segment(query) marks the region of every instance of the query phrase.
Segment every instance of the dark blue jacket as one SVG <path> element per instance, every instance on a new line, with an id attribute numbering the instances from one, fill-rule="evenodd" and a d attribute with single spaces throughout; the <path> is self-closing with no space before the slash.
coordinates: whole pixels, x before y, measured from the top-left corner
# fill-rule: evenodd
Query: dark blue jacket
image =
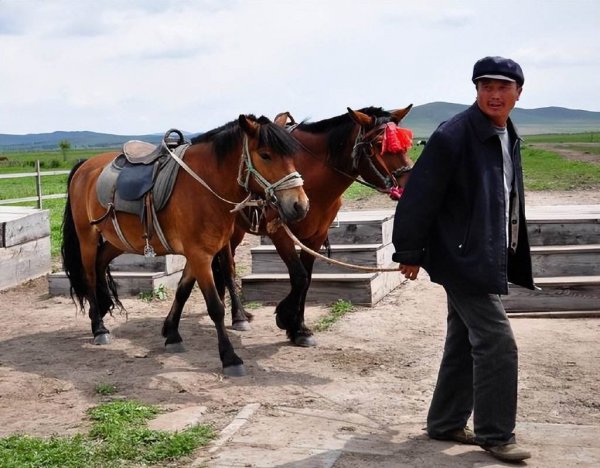
<path id="1" fill-rule="evenodd" d="M 406 188 L 396 208 L 393 233 L 393 243 L 396 251 L 392 259 L 402 264 L 423 266 L 434 282 L 464 291 L 482 293 L 508 294 L 508 281 L 534 290 L 530 251 L 524 209 L 524 194 L 520 150 L 520 139 L 510 119 L 508 128 L 513 144 L 512 154 L 514 166 L 513 200 L 518 195 L 518 220 L 513 221 L 518 234 L 516 250 L 510 254 L 507 248 L 503 175 L 503 160 L 500 140 L 488 118 L 474 105 L 440 125 L 432 135 L 414 167 Z"/>

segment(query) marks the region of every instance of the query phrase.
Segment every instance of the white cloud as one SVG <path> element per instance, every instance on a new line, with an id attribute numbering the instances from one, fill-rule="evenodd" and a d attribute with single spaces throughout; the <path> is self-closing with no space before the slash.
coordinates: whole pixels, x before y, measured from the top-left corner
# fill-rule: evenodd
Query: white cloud
<path id="1" fill-rule="evenodd" d="M 381 106 L 388 108 L 438 101 L 472 103 L 475 91 L 469 80 L 473 62 L 484 55 L 506 55 L 520 61 L 526 74 L 526 89 L 520 104 L 527 108 L 560 105 L 600 111 L 600 92 L 597 85 L 600 33 L 597 26 L 600 4 L 584 0 L 575 8 L 551 0 L 543 4 L 530 0 L 401 1 L 321 0 L 154 1 L 12 0 L 0 0 L 0 133 L 14 133 L 85 129 L 118 133 L 159 132 L 174 125 L 193 132 L 215 127 L 246 111 L 270 116 L 287 109 L 298 118 L 320 119 L 343 113 L 346 107 Z"/>

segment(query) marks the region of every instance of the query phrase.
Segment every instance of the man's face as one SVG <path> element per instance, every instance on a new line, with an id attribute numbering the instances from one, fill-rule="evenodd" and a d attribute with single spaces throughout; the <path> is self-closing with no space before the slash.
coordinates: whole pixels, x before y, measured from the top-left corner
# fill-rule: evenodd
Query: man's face
<path id="1" fill-rule="evenodd" d="M 477 90 L 477 103 L 480 108 L 496 126 L 502 127 L 506 126 L 509 115 L 519 98 L 522 90 L 517 83 L 503 80 L 489 79 L 482 79 L 477 82 L 476 88 Z"/>

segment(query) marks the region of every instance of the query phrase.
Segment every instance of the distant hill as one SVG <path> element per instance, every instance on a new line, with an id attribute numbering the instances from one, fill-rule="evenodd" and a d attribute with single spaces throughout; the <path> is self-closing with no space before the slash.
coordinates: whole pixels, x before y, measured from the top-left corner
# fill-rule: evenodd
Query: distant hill
<path id="1" fill-rule="evenodd" d="M 546 108 L 528 109 L 515 108 L 510 115 L 522 135 L 557 133 L 572 133 L 600 131 L 600 112 L 595 112 L 580 110 L 575 110 L 559 107 L 544 107 Z M 468 105 L 440 102 L 435 102 L 419 106 L 415 106 L 403 121 L 403 125 L 411 129 L 416 137 L 428 137 L 440 123 L 469 107 Z"/>
<path id="2" fill-rule="evenodd" d="M 70 142 L 72 148 L 113 148 L 121 146 L 126 141 L 135 139 L 155 143 L 160 142 L 164 134 L 128 135 L 121 135 L 100 133 L 89 131 L 57 131 L 50 133 L 30 134 L 22 135 L 0 134 L 0 150 L 9 151 L 14 151 L 47 150 L 58 149 L 59 141 L 66 140 Z M 190 134 L 183 132 L 189 139 Z"/>
<path id="3" fill-rule="evenodd" d="M 120 135 L 100 133 L 89 131 L 58 131 L 50 133 L 20 135 L 0 134 L 0 150 L 7 151 L 24 151 L 57 149 L 60 140 L 68 140 L 72 148 L 91 148 L 118 147 L 127 140 L 136 139 L 156 143 L 162 138 L 162 134 L 134 135 Z M 515 108 L 511 115 L 513 120 L 523 135 L 556 133 L 571 133 L 600 131 L 600 112 L 595 112 L 557 107 L 547 107 L 535 109 L 525 109 Z M 403 121 L 403 125 L 412 130 L 415 137 L 427 138 L 440 123 L 468 107 L 467 105 L 443 102 L 434 102 L 423 105 L 415 106 Z"/>

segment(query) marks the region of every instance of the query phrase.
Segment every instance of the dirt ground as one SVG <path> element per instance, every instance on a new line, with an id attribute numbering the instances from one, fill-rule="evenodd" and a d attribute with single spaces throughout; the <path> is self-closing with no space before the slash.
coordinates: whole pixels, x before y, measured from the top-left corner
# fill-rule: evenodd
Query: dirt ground
<path id="1" fill-rule="evenodd" d="M 435 381 L 445 332 L 445 298 L 442 289 L 424 277 L 414 282 L 404 283 L 373 308 L 358 307 L 328 331 L 315 334 L 319 346 L 307 349 L 292 346 L 275 324 L 272 306 L 257 308 L 252 331 L 229 333 L 236 350 L 246 363 L 248 375 L 239 379 L 222 377 L 214 327 L 207 315 L 200 293 L 196 290 L 187 305 L 180 328 L 188 351 L 182 354 L 165 354 L 160 333 L 162 322 L 169 308 L 170 300 L 147 303 L 135 298 L 123 300 L 127 313 L 116 313 L 106 321 L 116 340 L 104 348 L 92 345 L 88 317 L 79 313 L 68 297 L 48 297 L 47 281 L 42 278 L 0 293 L 2 324 L 0 331 L 0 437 L 19 432 L 33 435 L 72 434 L 87 430 L 86 410 L 106 399 L 95 392 L 97 384 L 115 385 L 118 397 L 136 399 L 172 410 L 195 405 L 207 406 L 205 420 L 221 430 L 244 405 L 259 401 L 263 408 L 282 406 L 314 411 L 338 409 L 342 412 L 354 412 L 386 424 L 423 423 Z M 520 351 L 520 395 L 518 415 L 519 422 L 600 425 L 600 393 L 597 386 L 600 373 L 600 319 L 546 319 L 516 318 L 512 320 Z M 599 204 L 599 191 L 527 193 L 527 204 Z M 378 197 L 346 204 L 343 209 L 393 207 L 388 199 Z M 307 324 L 312 325 L 327 312 L 327 305 L 307 307 Z M 248 263 L 250 246 L 257 244 L 257 238 L 247 238 L 239 249 L 238 264 Z"/>

